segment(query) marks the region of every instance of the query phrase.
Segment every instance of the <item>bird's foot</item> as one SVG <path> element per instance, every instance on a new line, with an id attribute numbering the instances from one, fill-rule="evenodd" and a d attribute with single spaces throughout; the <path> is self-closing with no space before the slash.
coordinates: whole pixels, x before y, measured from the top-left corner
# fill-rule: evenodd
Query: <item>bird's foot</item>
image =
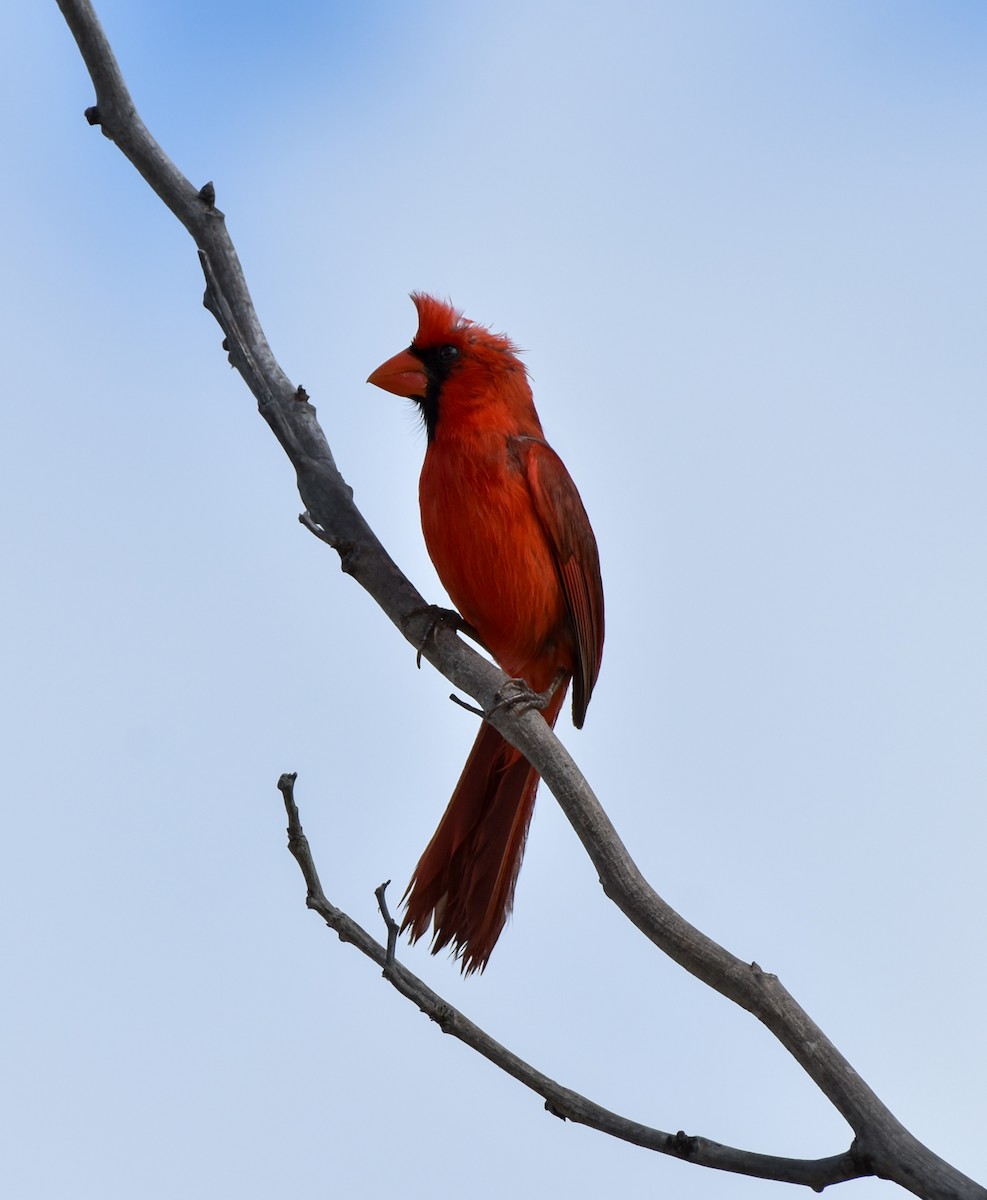
<path id="1" fill-rule="evenodd" d="M 541 692 L 535 692 L 525 680 L 518 678 L 511 678 L 499 689 L 492 708 L 484 715 L 488 717 L 500 710 L 514 710 L 520 715 L 532 710 L 544 711 L 551 701 L 560 685 L 565 679 L 568 673 L 560 669 L 547 689 Z"/>
<path id="2" fill-rule="evenodd" d="M 439 630 L 445 628 L 464 634 L 483 647 L 482 641 L 475 630 L 459 613 L 454 610 L 435 605 L 427 605 L 413 609 L 402 617 L 402 631 L 407 634 L 408 628 L 413 621 L 422 617 L 428 618 L 424 632 L 416 643 L 417 649 L 416 664 L 420 669 L 422 654 L 426 646 L 434 640 Z"/>

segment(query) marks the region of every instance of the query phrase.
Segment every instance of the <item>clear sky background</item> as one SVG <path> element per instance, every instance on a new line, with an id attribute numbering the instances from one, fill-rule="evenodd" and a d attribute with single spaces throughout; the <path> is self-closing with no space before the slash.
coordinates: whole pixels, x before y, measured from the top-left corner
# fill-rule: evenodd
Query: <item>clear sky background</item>
<path id="1" fill-rule="evenodd" d="M 215 185 L 273 347 L 290 378 L 309 390 L 355 498 L 401 566 L 430 599 L 444 599 L 421 542 L 415 489 L 424 444 L 410 405 L 364 385 L 368 372 L 414 334 L 410 289 L 434 290 L 524 346 L 546 432 L 577 480 L 600 542 L 609 617 L 603 672 L 582 733 L 559 727 L 651 882 L 685 916 L 738 955 L 776 973 L 905 1124 L 960 1169 L 987 1178 L 987 972 L 985 968 L 987 736 L 987 414 L 983 344 L 987 255 L 987 5 L 971 2 L 422 3 L 97 0 L 142 117 L 190 179 Z M 82 119 L 93 90 L 56 4 L 36 1 L 6 7 L 0 89 L 5 117 L 0 264 L 4 367 L 2 657 L 6 813 L 0 860 L 0 1191 L 11 1197 L 591 1197 L 642 1194 L 721 1200 L 781 1196 L 780 1186 L 702 1171 L 553 1120 L 531 1094 L 440 1033 L 305 910 L 302 880 L 286 849 L 278 774 L 297 769 L 301 811 L 330 899 L 376 930 L 375 885 L 403 887 L 445 804 L 474 735 L 474 723 L 316 539 L 300 527 L 292 471 L 220 348 L 192 242 L 114 147 Z M 547 790 L 537 808 L 513 918 L 484 976 L 463 982 L 450 961 L 403 947 L 402 958 L 497 1038 L 550 1074 L 631 1118 L 778 1155 L 834 1155 L 850 1143 L 846 1126 L 763 1028 L 662 958 L 610 905 Z M 892 1196 L 890 1184 L 847 1184 L 847 1196 Z"/>

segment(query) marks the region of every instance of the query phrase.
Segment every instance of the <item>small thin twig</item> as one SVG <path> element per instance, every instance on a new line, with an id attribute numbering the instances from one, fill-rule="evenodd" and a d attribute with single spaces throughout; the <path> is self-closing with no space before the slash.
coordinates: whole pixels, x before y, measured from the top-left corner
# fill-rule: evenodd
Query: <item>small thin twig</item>
<path id="1" fill-rule="evenodd" d="M 475 715 L 485 720 L 487 715 L 482 709 L 471 704 L 455 694 L 450 694 L 449 699 L 458 706 Z"/>
<path id="2" fill-rule="evenodd" d="M 312 517 L 310 513 L 306 510 L 298 516 L 299 522 L 315 536 L 328 545 L 334 548 L 333 542 L 326 532 Z"/>
<path id="3" fill-rule="evenodd" d="M 294 799 L 294 784 L 297 778 L 297 772 L 287 772 L 280 775 L 277 787 L 282 794 L 288 818 L 288 846 L 290 851 L 302 867 L 308 887 L 308 899 L 325 900 L 325 895 L 317 872 L 308 841 L 301 824 L 299 812 Z"/>
<path id="4" fill-rule="evenodd" d="M 386 901 L 385 892 L 391 881 L 387 880 L 375 889 L 375 895 L 377 899 L 379 909 L 387 930 L 387 938 L 385 972 L 395 963 L 396 942 L 400 931 L 397 922 L 392 918 Z"/>

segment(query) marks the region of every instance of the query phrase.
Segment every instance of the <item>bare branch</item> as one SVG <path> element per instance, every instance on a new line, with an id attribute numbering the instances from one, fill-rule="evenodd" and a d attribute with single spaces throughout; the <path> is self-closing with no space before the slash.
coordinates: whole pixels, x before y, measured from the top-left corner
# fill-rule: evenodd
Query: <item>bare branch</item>
<path id="1" fill-rule="evenodd" d="M 224 347 L 256 398 L 260 410 L 294 466 L 307 518 L 303 523 L 340 553 L 342 567 L 366 589 L 409 642 L 456 686 L 475 698 L 491 723 L 537 767 L 583 843 L 607 894 L 653 943 L 698 978 L 757 1017 L 780 1040 L 856 1132 L 854 1162 L 930 1200 L 987 1199 L 987 1191 L 934 1155 L 902 1126 L 774 976 L 733 956 L 675 913 L 641 875 L 581 772 L 539 714 L 495 705 L 507 677 L 461 641 L 451 627 L 436 625 L 424 600 L 391 560 L 354 504 L 303 388 L 294 388 L 272 354 L 256 315 L 243 274 L 210 183 L 197 190 L 174 166 L 140 120 L 89 0 L 56 0 L 78 44 L 95 86 L 97 104 L 86 115 L 119 147 L 195 239 L 206 282 L 205 303 L 224 331 Z M 337 933 L 383 964 L 387 953 L 344 915 L 327 904 Z M 418 1002 L 411 976 L 395 963 L 389 981 Z M 565 1093 L 558 1100 L 558 1111 L 569 1114 Z M 518 1061 L 503 1050 L 505 1071 Z M 317 878 L 306 875 L 312 903 Z M 474 1048 L 491 1058 L 480 1037 Z"/>
<path id="2" fill-rule="evenodd" d="M 306 906 L 318 913 L 343 941 L 353 945 L 382 968 L 383 977 L 402 995 L 410 1000 L 444 1032 L 456 1038 L 543 1098 L 546 1110 L 553 1115 L 586 1126 L 641 1147 L 710 1168 L 753 1177 L 804 1185 L 819 1191 L 830 1185 L 866 1176 L 872 1173 L 859 1159 L 854 1146 L 838 1156 L 814 1160 L 800 1160 L 756 1153 L 726 1146 L 700 1136 L 663 1132 L 615 1114 L 576 1092 L 557 1083 L 508 1050 L 431 989 L 392 956 L 397 927 L 387 911 L 383 884 L 375 891 L 388 931 L 388 948 L 382 946 L 325 896 L 307 837 L 303 831 L 294 794 L 295 773 L 283 774 L 278 781 L 288 819 L 288 848 L 298 863 L 307 887 Z"/>

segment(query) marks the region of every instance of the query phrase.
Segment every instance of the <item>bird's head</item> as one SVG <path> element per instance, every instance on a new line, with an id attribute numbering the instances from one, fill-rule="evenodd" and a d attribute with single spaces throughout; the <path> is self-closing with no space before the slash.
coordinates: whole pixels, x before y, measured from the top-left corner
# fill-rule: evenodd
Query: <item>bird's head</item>
<path id="1" fill-rule="evenodd" d="M 422 293 L 412 293 L 420 324 L 411 345 L 379 366 L 368 378 L 368 382 L 397 395 L 414 399 L 421 411 L 430 443 L 434 438 L 442 413 L 460 419 L 505 404 L 516 419 L 523 412 L 529 425 L 534 413 L 525 368 L 517 357 L 517 347 L 506 337 L 468 320 L 453 305 Z"/>

